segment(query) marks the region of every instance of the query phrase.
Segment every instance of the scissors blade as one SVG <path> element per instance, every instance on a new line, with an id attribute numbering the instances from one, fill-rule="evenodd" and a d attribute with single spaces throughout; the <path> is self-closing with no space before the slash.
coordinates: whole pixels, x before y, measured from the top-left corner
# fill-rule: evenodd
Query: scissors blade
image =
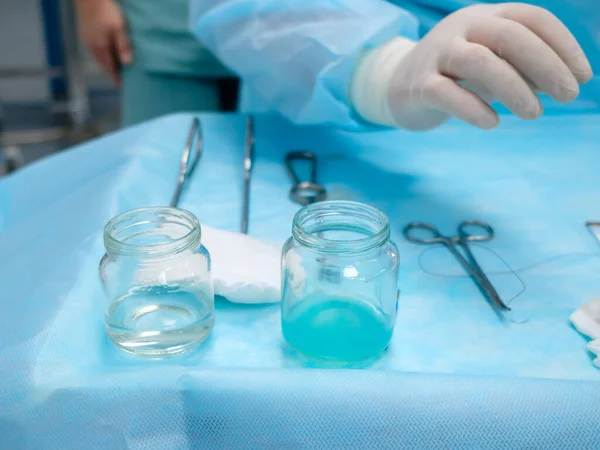
<path id="1" fill-rule="evenodd" d="M 470 249 L 467 239 L 459 239 L 458 244 L 460 245 L 467 257 L 467 263 L 471 269 L 470 274 L 475 277 L 475 282 L 482 291 L 493 303 L 497 307 L 505 311 L 509 311 L 512 309 L 503 302 L 495 288 L 485 273 L 481 268 Z"/>

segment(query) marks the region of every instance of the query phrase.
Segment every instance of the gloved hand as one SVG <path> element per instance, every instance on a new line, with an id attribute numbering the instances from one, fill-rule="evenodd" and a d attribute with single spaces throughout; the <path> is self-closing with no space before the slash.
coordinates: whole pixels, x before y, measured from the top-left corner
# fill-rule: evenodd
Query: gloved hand
<path id="1" fill-rule="evenodd" d="M 351 96 L 355 109 L 365 119 L 375 123 L 415 130 L 429 129 L 439 125 L 452 116 L 484 129 L 491 129 L 499 123 L 499 117 L 484 99 L 491 98 L 498 100 L 516 115 L 524 119 L 535 119 L 541 115 L 542 108 L 535 91 L 539 90 L 562 103 L 574 100 L 579 92 L 579 85 L 588 81 L 593 75 L 589 62 L 575 39 L 563 24 L 547 10 L 527 4 L 509 3 L 493 5 L 483 4 L 465 8 L 445 18 L 417 44 L 399 37 L 365 55 L 358 64 L 351 87 Z"/>

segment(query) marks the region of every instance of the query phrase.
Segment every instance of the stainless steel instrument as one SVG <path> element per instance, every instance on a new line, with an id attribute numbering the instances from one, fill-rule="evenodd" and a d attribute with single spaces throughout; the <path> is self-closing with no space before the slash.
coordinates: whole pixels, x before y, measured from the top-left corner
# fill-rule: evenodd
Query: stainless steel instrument
<path id="1" fill-rule="evenodd" d="M 202 127 L 200 119 L 194 118 L 192 121 L 185 148 L 181 156 L 181 162 L 177 185 L 170 204 L 171 207 L 177 207 L 183 190 L 187 181 L 191 176 L 203 154 L 203 138 Z"/>
<path id="2" fill-rule="evenodd" d="M 477 285 L 482 293 L 487 296 L 494 306 L 504 311 L 512 310 L 503 302 L 498 293 L 488 278 L 479 265 L 469 247 L 469 242 L 474 241 L 484 241 L 491 240 L 494 235 L 494 230 L 490 225 L 484 222 L 473 220 L 462 221 L 458 226 L 457 236 L 451 237 L 444 236 L 434 227 L 426 223 L 416 222 L 410 223 L 404 227 L 403 232 L 406 239 L 412 242 L 420 244 L 442 244 L 450 251 Z M 473 234 L 468 231 L 468 227 L 481 229 L 481 234 Z M 416 233 L 420 231 L 428 233 L 431 237 L 427 238 L 418 237 Z M 458 250 L 461 248 L 465 256 Z"/>
<path id="3" fill-rule="evenodd" d="M 325 200 L 327 193 L 325 187 L 317 183 L 317 158 L 312 152 L 306 151 L 293 151 L 286 154 L 285 162 L 288 173 L 293 183 L 289 193 L 290 199 L 294 202 L 304 206 L 319 201 Z M 310 163 L 310 181 L 301 181 L 293 166 L 293 161 L 306 161 Z"/>
<path id="4" fill-rule="evenodd" d="M 246 128 L 244 148 L 244 182 L 243 201 L 242 212 L 241 231 L 244 235 L 248 233 L 249 221 L 250 195 L 250 189 L 251 177 L 254 159 L 254 146 L 255 140 L 254 136 L 253 123 L 251 117 L 247 117 L 246 122 Z"/>

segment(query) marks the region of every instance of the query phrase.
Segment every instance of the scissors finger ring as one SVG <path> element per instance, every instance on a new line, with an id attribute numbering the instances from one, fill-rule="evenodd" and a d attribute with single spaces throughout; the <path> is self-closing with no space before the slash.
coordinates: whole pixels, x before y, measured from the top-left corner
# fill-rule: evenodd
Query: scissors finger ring
<path id="1" fill-rule="evenodd" d="M 491 240 L 494 236 L 494 229 L 487 223 L 482 221 L 474 220 L 465 220 L 460 223 L 458 227 L 458 234 L 460 239 L 471 241 L 484 241 Z M 484 232 L 477 234 L 473 234 L 468 231 L 469 226 L 470 227 L 478 228 Z"/>
<path id="2" fill-rule="evenodd" d="M 403 234 L 407 240 L 415 243 L 424 244 L 443 242 L 444 238 L 435 227 L 429 224 L 421 222 L 412 222 L 403 227 Z M 414 235 L 416 230 L 424 230 L 434 237 L 428 238 L 420 238 Z"/>

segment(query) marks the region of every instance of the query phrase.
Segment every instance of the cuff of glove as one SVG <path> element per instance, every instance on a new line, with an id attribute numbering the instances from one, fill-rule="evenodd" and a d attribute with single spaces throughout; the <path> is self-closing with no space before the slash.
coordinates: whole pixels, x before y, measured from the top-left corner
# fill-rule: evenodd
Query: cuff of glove
<path id="1" fill-rule="evenodd" d="M 388 102 L 388 96 L 389 86 L 395 69 L 408 52 L 414 48 L 417 42 L 401 37 L 396 37 L 381 46 L 367 51 L 360 57 L 353 74 L 350 89 L 350 96 L 352 104 L 357 113 L 364 119 L 375 124 L 392 127 L 397 126 L 391 113 Z"/>

